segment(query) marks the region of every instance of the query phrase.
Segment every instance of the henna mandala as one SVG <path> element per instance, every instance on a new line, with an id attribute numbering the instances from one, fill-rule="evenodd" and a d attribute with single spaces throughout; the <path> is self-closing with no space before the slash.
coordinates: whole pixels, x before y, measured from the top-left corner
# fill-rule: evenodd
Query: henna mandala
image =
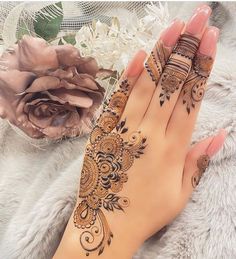
<path id="1" fill-rule="evenodd" d="M 150 76 L 155 83 L 157 85 L 162 72 L 165 65 L 168 59 L 170 53 L 169 49 L 165 47 L 161 41 L 158 41 L 156 45 L 155 44 L 155 48 L 151 53 L 146 63 L 145 62 L 145 67 Z"/>
<path id="2" fill-rule="evenodd" d="M 106 106 L 90 136 L 89 143 L 87 146 L 81 176 L 79 196 L 81 200 L 74 213 L 74 225 L 78 228 L 83 230 L 80 236 L 80 244 L 85 251 L 87 256 L 92 252 L 97 252 L 99 256 L 103 251 L 106 245 L 110 245 L 113 236 L 105 216 L 103 210 L 109 211 L 122 210 L 129 206 L 130 200 L 126 197 L 122 197 L 116 194 L 123 190 L 123 186 L 128 180 L 127 170 L 131 167 L 135 160 L 141 156 L 146 146 L 146 138 L 142 137 L 141 132 L 134 132 L 128 135 L 129 137 L 126 141 L 122 135 L 129 132 L 126 126 L 126 121 L 121 121 L 117 126 L 117 122 L 124 108 L 127 99 L 128 89 L 127 79 L 121 83 L 120 89 L 113 94 L 107 106 Z"/>
<path id="3" fill-rule="evenodd" d="M 188 77 L 184 85 L 182 90 L 183 96 L 183 104 L 186 105 L 186 109 L 188 113 L 189 114 L 192 108 L 195 108 L 196 103 L 201 101 L 203 98 L 205 92 L 205 88 L 207 80 L 209 76 L 213 63 L 213 59 L 210 57 L 198 54 L 197 54 L 193 61 L 193 65 Z"/>
<path id="4" fill-rule="evenodd" d="M 197 165 L 198 169 L 193 176 L 192 175 L 191 182 L 194 189 L 197 185 L 198 185 L 203 174 L 208 166 L 209 166 L 210 158 L 208 155 L 202 155 L 197 161 Z"/>

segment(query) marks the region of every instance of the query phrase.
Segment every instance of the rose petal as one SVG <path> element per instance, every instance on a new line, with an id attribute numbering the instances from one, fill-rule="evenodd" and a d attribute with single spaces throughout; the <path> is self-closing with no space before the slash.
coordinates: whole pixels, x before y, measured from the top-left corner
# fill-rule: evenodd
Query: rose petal
<path id="1" fill-rule="evenodd" d="M 18 98 L 15 98 L 15 95 L 13 91 L 9 91 L 9 89 L 5 88 L 5 85 L 0 82 L 0 117 L 4 119 L 7 119 L 12 123 L 16 124 L 17 122 L 16 118 L 15 109 L 19 100 L 19 96 Z"/>
<path id="2" fill-rule="evenodd" d="M 70 90 L 62 88 L 55 90 L 51 90 L 50 93 L 55 96 L 66 102 L 68 102 L 70 105 L 79 107 L 88 108 L 92 106 L 93 105 L 93 101 L 85 92 L 75 89 Z"/>
<path id="3" fill-rule="evenodd" d="M 37 127 L 41 129 L 43 129 L 51 125 L 51 123 L 53 119 L 53 117 L 45 117 L 35 116 L 34 111 L 33 113 L 33 108 L 29 110 L 29 114 L 28 117 L 31 123 L 32 123 Z"/>
<path id="4" fill-rule="evenodd" d="M 42 130 L 43 133 L 47 136 L 53 139 L 57 139 L 63 137 L 63 136 L 68 137 L 74 137 L 79 135 L 81 130 L 80 116 L 79 115 L 77 112 L 71 112 L 68 116 L 63 125 L 55 127 L 53 126 L 48 127 Z M 57 120 L 62 120 L 59 118 L 54 118 Z M 56 125 L 58 123 L 57 121 Z"/>
<path id="5" fill-rule="evenodd" d="M 8 71 L 0 71 L 0 79 L 4 85 L 5 90 L 9 89 L 13 90 L 14 93 L 18 94 L 22 92 L 32 83 L 35 78 L 35 74 L 31 72 L 24 72 L 16 70 L 12 70 Z"/>
<path id="6" fill-rule="evenodd" d="M 106 69 L 100 68 L 96 75 L 97 78 L 102 79 L 109 77 L 111 77 L 116 71 L 110 69 Z"/>
<path id="7" fill-rule="evenodd" d="M 19 68 L 18 55 L 18 47 L 16 44 L 11 51 L 5 51 L 2 55 L 0 60 L 0 64 L 5 68 L 8 70 L 14 69 L 18 69 Z"/>
<path id="8" fill-rule="evenodd" d="M 75 66 L 78 62 L 78 61 L 81 57 L 78 49 L 73 46 L 69 44 L 65 44 L 67 45 L 63 45 L 53 46 L 53 47 L 57 55 L 57 57 L 58 61 L 61 66 Z"/>
<path id="9" fill-rule="evenodd" d="M 16 125 L 18 124 L 16 112 L 17 107 L 19 102 L 22 97 L 16 94 L 18 93 L 25 89 L 31 80 L 32 80 L 33 74 L 28 72 L 21 72 L 16 70 L 12 70 L 10 71 L 0 71 L 0 117 L 8 119 L 10 122 Z"/>
<path id="10" fill-rule="evenodd" d="M 44 134 L 35 126 L 30 122 L 29 122 L 27 117 L 25 115 L 25 120 L 20 124 L 18 125 L 18 129 L 19 128 L 25 133 L 29 136 L 33 138 L 43 138 L 44 136 Z"/>
<path id="11" fill-rule="evenodd" d="M 98 90 L 97 84 L 93 77 L 87 74 L 77 74 L 72 78 L 67 80 L 69 83 L 73 83 L 74 85 L 82 87 L 86 89 Z"/>
<path id="12" fill-rule="evenodd" d="M 26 89 L 25 93 L 34 93 L 44 91 L 51 89 L 59 88 L 60 86 L 60 80 L 58 78 L 51 76 L 43 76 L 43 77 L 36 78 L 30 87 Z"/>
<path id="13" fill-rule="evenodd" d="M 49 71 L 48 70 L 47 75 L 59 78 L 60 79 L 67 79 L 72 78 L 74 74 L 71 67 L 65 70 L 61 69 L 60 68 L 55 71 Z"/>
<path id="14" fill-rule="evenodd" d="M 37 38 L 26 35 L 24 35 L 22 39 L 22 40 L 19 41 L 18 46 L 18 55 L 19 66 L 20 70 L 24 70 L 35 71 L 42 70 L 55 69 L 57 68 L 59 64 L 58 65 L 57 55 L 53 47 L 48 45 L 46 41 L 40 38 Z"/>
<path id="15" fill-rule="evenodd" d="M 99 70 L 98 64 L 97 63 L 95 59 L 91 57 L 82 57 L 84 58 L 80 58 L 77 64 L 77 69 L 79 73 L 86 73 L 92 75 L 94 77 L 95 77 Z"/>

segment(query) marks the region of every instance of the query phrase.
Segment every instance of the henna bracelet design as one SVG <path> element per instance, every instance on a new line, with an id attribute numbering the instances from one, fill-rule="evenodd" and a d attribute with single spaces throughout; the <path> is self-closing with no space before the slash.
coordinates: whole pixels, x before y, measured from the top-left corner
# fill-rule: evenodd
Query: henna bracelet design
<path id="1" fill-rule="evenodd" d="M 198 54 L 197 54 L 194 59 L 193 61 L 193 65 L 188 77 L 184 85 L 182 90 L 183 100 L 183 104 L 186 105 L 186 109 L 188 113 L 189 115 L 190 113 L 192 108 L 195 108 L 197 102 L 199 102 L 203 99 L 205 91 L 207 80 L 211 71 L 213 63 L 213 59 L 210 57 L 204 55 Z"/>
<path id="2" fill-rule="evenodd" d="M 192 175 L 191 181 L 193 188 L 196 188 L 197 184 L 198 185 L 203 174 L 209 165 L 210 161 L 210 157 L 209 156 L 205 154 L 205 155 L 200 156 L 198 160 L 197 161 L 197 165 L 198 169 L 193 176 Z"/>
<path id="3" fill-rule="evenodd" d="M 106 245 L 110 245 L 113 236 L 105 216 L 104 211 L 113 212 L 116 210 L 124 211 L 124 208 L 128 207 L 130 202 L 128 198 L 116 194 L 122 191 L 124 185 L 128 180 L 127 170 L 133 165 L 135 159 L 138 159 L 143 153 L 146 146 L 146 138 L 142 137 L 141 132 L 138 131 L 128 134 L 128 139 L 123 137 L 125 133 L 129 133 L 128 127 L 126 127 L 126 120 L 122 121 L 117 125 L 120 114 L 125 105 L 128 92 L 128 83 L 125 79 L 121 84 L 120 89 L 113 94 L 107 106 L 104 110 L 97 122 L 97 124 L 91 133 L 88 145 L 87 144 L 81 176 L 79 197 L 81 201 L 75 210 L 74 215 L 74 225 L 83 231 L 80 235 L 80 244 L 85 251 L 87 256 L 92 252 L 97 252 L 99 256 L 103 251 Z"/>

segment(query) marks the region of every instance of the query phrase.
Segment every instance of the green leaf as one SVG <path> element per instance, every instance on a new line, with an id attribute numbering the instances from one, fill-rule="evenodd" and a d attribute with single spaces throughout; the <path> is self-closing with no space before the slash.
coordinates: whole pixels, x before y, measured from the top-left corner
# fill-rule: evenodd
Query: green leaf
<path id="1" fill-rule="evenodd" d="M 74 45 L 76 44 L 75 34 L 69 34 L 71 35 L 67 35 L 62 38 L 64 39 L 66 43 Z"/>
<path id="2" fill-rule="evenodd" d="M 17 39 L 19 40 L 25 35 L 30 35 L 30 32 L 26 24 L 24 23 L 23 23 L 19 25 L 17 33 Z"/>
<path id="3" fill-rule="evenodd" d="M 63 16 L 62 11 L 61 12 L 53 15 L 53 17 L 52 18 L 51 10 L 55 9 L 56 7 L 52 4 L 40 10 L 38 14 L 37 13 L 36 18 L 34 22 L 34 29 L 37 35 L 40 36 L 46 40 L 51 40 L 57 37 L 58 31 L 59 33 L 61 22 L 62 24 Z M 62 3 L 60 2 L 59 2 L 55 4 L 58 8 L 62 10 Z"/>

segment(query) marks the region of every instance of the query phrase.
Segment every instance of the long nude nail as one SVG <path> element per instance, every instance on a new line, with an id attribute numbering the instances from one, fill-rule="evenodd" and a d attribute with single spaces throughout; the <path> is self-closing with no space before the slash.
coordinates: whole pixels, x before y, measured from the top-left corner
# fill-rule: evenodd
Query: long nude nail
<path id="1" fill-rule="evenodd" d="M 175 19 L 165 31 L 161 34 L 160 38 L 165 46 L 168 47 L 174 47 L 182 31 L 184 26 L 184 22 L 179 19 Z"/>
<path id="2" fill-rule="evenodd" d="M 189 34 L 196 35 L 201 34 L 206 25 L 207 22 L 209 17 L 210 17 L 212 11 L 210 7 L 207 5 L 203 5 L 199 7 L 198 7 L 195 12 L 194 14 L 189 21 L 186 26 L 186 32 L 191 33 Z"/>
<path id="3" fill-rule="evenodd" d="M 143 50 L 139 50 L 135 55 L 128 65 L 125 72 L 125 76 L 134 77 L 138 75 L 142 71 L 144 67 L 143 64 L 145 60 L 147 55 L 145 51 Z"/>
<path id="4" fill-rule="evenodd" d="M 199 49 L 199 52 L 204 55 L 210 56 L 210 57 L 214 58 L 216 50 L 216 47 L 219 36 L 219 30 L 217 27 L 211 26 L 209 27 L 208 27 L 204 33 Z"/>
<path id="5" fill-rule="evenodd" d="M 222 129 L 221 129 L 217 135 L 213 138 L 206 151 L 206 154 L 210 157 L 214 156 L 220 149 L 223 145 L 226 137 L 227 135 L 227 134 L 226 130 Z"/>

